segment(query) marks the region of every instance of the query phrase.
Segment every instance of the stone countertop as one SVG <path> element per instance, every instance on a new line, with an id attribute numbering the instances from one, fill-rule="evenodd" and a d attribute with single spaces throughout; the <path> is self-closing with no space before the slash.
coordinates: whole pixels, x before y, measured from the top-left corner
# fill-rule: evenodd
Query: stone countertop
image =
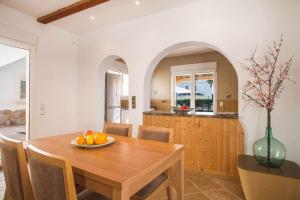
<path id="1" fill-rule="evenodd" d="M 175 112 L 167 111 L 147 111 L 142 114 L 146 115 L 150 115 L 163 116 L 175 116 L 192 117 L 200 117 L 215 118 L 219 118 L 234 119 L 238 119 L 238 114 L 236 113 L 225 113 L 209 114 L 199 113 L 191 112 L 187 114 L 181 115 L 183 114 L 176 114 Z"/>

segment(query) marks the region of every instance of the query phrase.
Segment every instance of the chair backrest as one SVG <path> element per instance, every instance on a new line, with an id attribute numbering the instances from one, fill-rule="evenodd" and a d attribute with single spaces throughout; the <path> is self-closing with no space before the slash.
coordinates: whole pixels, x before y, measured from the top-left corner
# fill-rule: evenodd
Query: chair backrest
<path id="1" fill-rule="evenodd" d="M 32 145 L 28 145 L 27 148 L 28 162 L 31 176 L 33 192 L 35 199 L 40 200 L 59 200 L 63 199 L 68 200 L 73 200 L 77 199 L 75 188 L 74 179 L 70 162 L 63 159 L 54 155 L 50 154 L 38 149 Z"/>
<path id="2" fill-rule="evenodd" d="M 32 189 L 30 181 L 28 168 L 27 163 L 26 156 L 23 144 L 21 141 L 14 140 L 6 137 L 0 133 L 0 139 L 1 157 L 2 165 L 4 173 L 6 188 L 6 195 L 8 199 L 21 200 L 32 200 L 33 196 Z"/>
<path id="3" fill-rule="evenodd" d="M 103 132 L 106 133 L 114 135 L 124 136 L 129 137 L 131 137 L 132 133 L 132 125 L 130 124 L 114 123 L 110 123 L 106 122 L 104 125 Z"/>
<path id="4" fill-rule="evenodd" d="M 169 143 L 173 143 L 173 130 L 172 128 L 168 128 L 149 126 L 141 126 L 143 125 L 139 126 L 139 135 L 138 137 L 142 139 L 158 141 L 163 142 Z"/>

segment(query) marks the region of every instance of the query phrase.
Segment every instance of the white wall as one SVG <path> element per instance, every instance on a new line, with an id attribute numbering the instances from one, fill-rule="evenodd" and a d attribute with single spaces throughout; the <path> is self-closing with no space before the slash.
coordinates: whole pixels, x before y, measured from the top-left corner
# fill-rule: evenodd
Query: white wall
<path id="1" fill-rule="evenodd" d="M 26 58 L 23 58 L 1 67 L 0 68 L 0 110 L 22 110 L 26 108 L 26 102 L 23 101 L 23 102 L 18 99 L 18 95 L 19 89 L 18 91 L 20 75 L 21 76 L 26 76 Z"/>
<path id="2" fill-rule="evenodd" d="M 299 105 L 300 99 L 300 58 L 300 37 L 299 14 L 300 1 L 294 0 L 283 1 L 279 0 L 255 0 L 251 1 L 245 0 L 232 0 L 228 1 L 214 0 L 200 0 L 195 3 L 138 19 L 103 29 L 84 35 L 80 39 L 79 45 L 78 100 L 78 128 L 102 128 L 103 119 L 104 85 L 103 80 L 99 79 L 99 73 L 103 73 L 101 66 L 102 61 L 108 56 L 113 55 L 121 56 L 128 65 L 130 78 L 130 94 L 137 96 L 137 109 L 131 110 L 130 121 L 136 126 L 142 123 L 142 112 L 149 106 L 150 88 L 150 80 L 154 67 L 152 62 L 160 52 L 173 45 L 187 41 L 198 41 L 210 44 L 226 56 L 233 63 L 239 78 L 239 99 L 241 99 L 241 90 L 247 79 L 247 75 L 239 65 L 243 59 L 249 57 L 250 53 L 258 46 L 260 50 L 259 54 L 266 50 L 265 46 L 271 44 L 274 39 L 279 39 L 281 34 L 284 33 L 285 41 L 283 57 L 294 55 L 295 59 L 291 74 L 293 79 L 299 83 L 295 84 L 288 83 L 272 115 L 274 135 L 287 146 L 288 158 L 299 163 L 300 141 L 299 125 L 300 119 L 300 109 Z M 244 101 L 239 102 L 240 117 L 246 133 L 245 140 L 247 153 L 252 153 L 251 146 L 256 139 L 263 136 L 266 123 L 264 110 L 250 107 L 244 110 Z M 149 87 L 149 91 L 143 89 Z"/>
<path id="3" fill-rule="evenodd" d="M 7 7 L 0 5 L 0 37 L 4 36 L 8 38 L 0 38 L 0 41 L 28 46 L 32 45 L 32 43 L 36 44 L 33 48 L 31 55 L 32 62 L 30 74 L 31 83 L 30 122 L 31 138 L 42 137 L 76 131 L 76 98 L 77 76 L 77 36 L 51 25 L 44 25 L 37 23 L 35 18 L 25 15 Z M 44 105 L 45 111 L 41 112 L 40 107 Z M 35 40 L 34 36 L 39 39 Z"/>

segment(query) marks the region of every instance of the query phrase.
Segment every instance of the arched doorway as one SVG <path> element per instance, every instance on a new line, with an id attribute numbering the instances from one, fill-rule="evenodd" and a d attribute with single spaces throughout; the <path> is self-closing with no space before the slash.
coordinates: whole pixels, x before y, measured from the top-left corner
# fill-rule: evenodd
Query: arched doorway
<path id="1" fill-rule="evenodd" d="M 144 109 L 151 112 L 144 112 L 144 125 L 161 127 L 172 128 L 174 132 L 174 143 L 185 145 L 185 169 L 196 171 L 209 171 L 231 176 L 237 176 L 237 166 L 236 159 L 238 155 L 243 154 L 244 144 L 244 133 L 238 118 L 238 80 L 236 72 L 232 64 L 219 49 L 209 44 L 198 42 L 186 42 L 174 45 L 160 52 L 154 59 L 148 69 L 145 79 L 145 90 Z M 174 112 L 173 106 L 182 108 L 179 113 Z M 190 109 L 184 109 L 181 107 L 190 107 Z M 187 113 L 183 110 L 188 110 Z"/>
<path id="2" fill-rule="evenodd" d="M 220 50 L 214 46 L 203 42 L 183 42 L 167 48 L 159 53 L 152 61 L 147 71 L 145 78 L 145 89 L 144 110 L 170 111 L 173 106 L 175 107 L 185 105 L 193 108 L 196 113 L 214 114 L 219 113 L 238 113 L 238 80 L 236 72 L 232 64 Z"/>
<path id="3" fill-rule="evenodd" d="M 125 123 L 129 123 L 129 73 L 128 68 L 126 62 L 122 58 L 118 56 L 112 55 L 105 58 L 100 67 L 99 76 L 101 83 L 98 83 L 104 88 L 103 93 L 99 96 L 104 97 L 102 102 L 100 100 L 100 109 L 103 109 L 104 117 L 100 119 L 100 123 L 104 122 Z"/>

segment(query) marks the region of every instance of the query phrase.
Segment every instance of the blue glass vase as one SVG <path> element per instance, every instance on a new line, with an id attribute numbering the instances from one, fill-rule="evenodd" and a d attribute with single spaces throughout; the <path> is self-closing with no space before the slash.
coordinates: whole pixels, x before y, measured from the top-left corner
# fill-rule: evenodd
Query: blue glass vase
<path id="1" fill-rule="evenodd" d="M 282 165 L 286 158 L 287 152 L 285 146 L 279 141 L 273 137 L 271 125 L 271 110 L 268 110 L 268 125 L 267 125 L 265 137 L 258 140 L 253 144 L 253 153 L 257 162 L 268 167 L 279 167 Z"/>

